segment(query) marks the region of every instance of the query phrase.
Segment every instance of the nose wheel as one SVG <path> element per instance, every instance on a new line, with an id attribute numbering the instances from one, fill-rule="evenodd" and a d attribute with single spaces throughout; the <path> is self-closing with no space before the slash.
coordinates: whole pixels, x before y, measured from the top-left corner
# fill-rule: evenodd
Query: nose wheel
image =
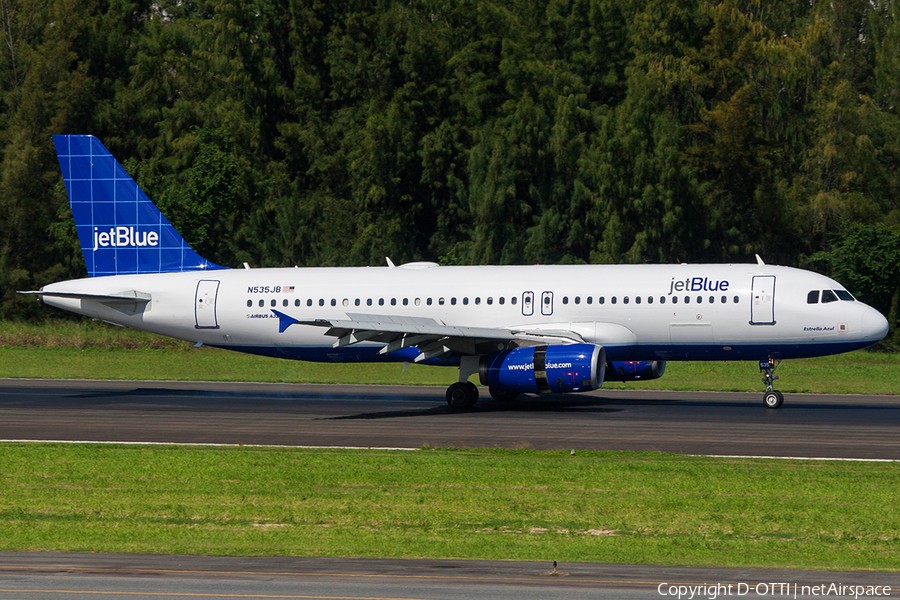
<path id="1" fill-rule="evenodd" d="M 780 408 L 783 403 L 784 399 L 783 395 L 781 392 L 774 390 L 768 391 L 764 394 L 764 403 L 767 408 L 774 409 Z"/>
<path id="2" fill-rule="evenodd" d="M 782 393 L 774 389 L 774 381 L 780 378 L 774 374 L 781 361 L 770 357 L 759 361 L 759 368 L 763 375 L 762 381 L 766 388 L 763 400 L 766 407 L 770 409 L 777 409 L 781 407 L 784 401 L 784 397 Z"/>

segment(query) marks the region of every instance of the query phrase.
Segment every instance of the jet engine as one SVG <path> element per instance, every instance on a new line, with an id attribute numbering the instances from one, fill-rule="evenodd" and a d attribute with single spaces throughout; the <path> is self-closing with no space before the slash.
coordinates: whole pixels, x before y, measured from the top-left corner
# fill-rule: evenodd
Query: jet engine
<path id="1" fill-rule="evenodd" d="M 616 381 L 618 382 L 655 379 L 662 377 L 665 371 L 666 365 L 666 361 L 611 361 L 607 363 L 606 374 L 606 381 Z"/>
<path id="2" fill-rule="evenodd" d="M 602 385 L 606 369 L 605 350 L 600 346 L 589 344 L 573 344 L 569 345 L 548 345 L 517 348 L 482 357 L 479 366 L 480 381 L 491 388 L 513 393 L 560 393 L 595 390 Z"/>

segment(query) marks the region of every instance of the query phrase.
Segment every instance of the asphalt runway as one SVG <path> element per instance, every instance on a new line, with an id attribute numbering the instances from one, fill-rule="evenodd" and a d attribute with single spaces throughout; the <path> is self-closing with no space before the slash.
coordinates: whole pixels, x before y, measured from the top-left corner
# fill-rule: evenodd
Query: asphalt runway
<path id="1" fill-rule="evenodd" d="M 900 460 L 900 396 L 805 395 L 789 393 L 781 410 L 769 410 L 762 405 L 761 394 L 601 390 L 585 394 L 545 398 L 532 396 L 510 403 L 494 402 L 483 388 L 481 401 L 469 411 L 455 412 L 446 405 L 443 388 L 394 386 L 31 380 L 0 380 L 0 439 L 241 444 L 366 447 L 485 447 L 654 451 L 693 454 L 874 459 Z"/>
<path id="2" fill-rule="evenodd" d="M 849 586 L 878 589 L 880 597 L 896 596 L 900 587 L 898 574 L 757 569 L 723 569 L 575 563 L 561 564 L 554 575 L 552 564 L 527 562 L 297 558 L 287 557 L 255 558 L 65 553 L 0 553 L 0 598 L 115 599 L 155 597 L 180 598 L 305 598 L 359 600 L 391 599 L 420 600 L 536 600 L 633 600 L 677 598 L 679 590 L 687 600 L 692 585 L 695 598 L 822 598 L 821 588 L 813 592 L 813 586 Z M 714 596 L 709 593 L 709 584 L 722 585 Z M 705 585 L 704 593 L 696 587 Z"/>
<path id="3" fill-rule="evenodd" d="M 640 450 L 695 454 L 845 458 L 900 460 L 900 396 L 788 395 L 781 410 L 766 410 L 757 394 L 601 390 L 588 394 L 551 398 L 528 397 L 506 405 L 484 396 L 473 409 L 457 413 L 445 405 L 443 388 L 333 385 L 0 380 L 0 439 L 417 448 L 423 445 L 467 447 L 532 447 L 538 449 Z M 900 590 L 900 576 L 893 574 L 576 564 L 560 565 L 559 575 L 551 575 L 552 564 L 487 561 L 428 561 L 286 558 L 234 558 L 58 553 L 0 553 L 0 598 L 127 598 L 144 597 L 412 599 L 556 599 L 600 598 L 637 599 L 675 597 L 689 586 L 723 583 L 735 586 L 717 597 L 822 597 L 822 590 L 805 594 L 802 585 L 892 586 L 891 597 Z M 711 598 L 708 590 L 694 596 Z"/>

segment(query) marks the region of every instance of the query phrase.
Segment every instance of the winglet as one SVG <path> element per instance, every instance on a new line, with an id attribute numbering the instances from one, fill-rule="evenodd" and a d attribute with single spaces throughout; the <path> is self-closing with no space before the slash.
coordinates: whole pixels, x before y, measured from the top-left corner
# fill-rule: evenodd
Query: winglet
<path id="1" fill-rule="evenodd" d="M 271 309 L 271 312 L 275 314 L 279 319 L 279 333 L 283 333 L 291 325 L 299 322 L 299 320 L 277 310 Z"/>
<path id="2" fill-rule="evenodd" d="M 129 175 L 97 138 L 89 135 L 55 135 L 53 139 L 89 277 L 90 276 L 217 270 L 224 268 L 203 259 L 192 249 Z"/>

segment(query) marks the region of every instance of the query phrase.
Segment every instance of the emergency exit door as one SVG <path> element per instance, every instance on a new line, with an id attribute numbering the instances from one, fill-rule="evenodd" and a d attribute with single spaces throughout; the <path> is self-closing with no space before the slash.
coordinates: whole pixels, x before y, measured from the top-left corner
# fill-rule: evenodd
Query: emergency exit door
<path id="1" fill-rule="evenodd" d="M 752 282 L 751 313 L 750 325 L 775 325 L 774 310 L 774 300 L 775 276 L 754 276 Z"/>
<path id="2" fill-rule="evenodd" d="M 220 282 L 216 280 L 200 280 L 198 284 L 195 297 L 195 327 L 199 329 L 204 328 L 214 329 L 218 328 L 216 313 L 216 301 L 219 284 Z"/>

